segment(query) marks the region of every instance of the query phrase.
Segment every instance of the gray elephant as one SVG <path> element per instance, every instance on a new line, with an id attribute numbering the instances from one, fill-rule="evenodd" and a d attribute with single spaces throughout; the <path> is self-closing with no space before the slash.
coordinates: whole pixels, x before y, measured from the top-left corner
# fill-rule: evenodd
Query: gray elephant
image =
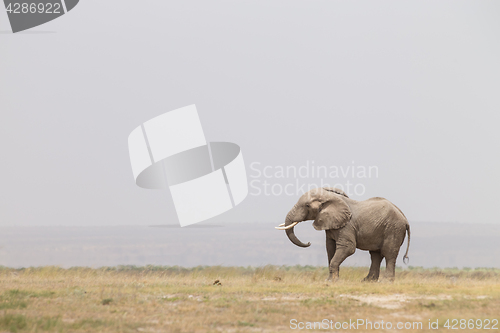
<path id="1" fill-rule="evenodd" d="M 313 226 L 317 230 L 326 230 L 326 244 L 329 266 L 329 275 L 328 280 L 337 279 L 339 275 L 339 266 L 344 260 L 355 252 L 356 248 L 369 251 L 371 256 L 371 266 L 368 274 L 363 281 L 378 281 L 381 261 L 384 257 L 386 261 L 386 279 L 394 282 L 396 260 L 401 246 L 408 231 L 408 246 L 402 261 L 407 261 L 410 242 L 410 226 L 405 216 L 399 208 L 384 198 L 376 197 L 363 201 L 351 200 L 342 190 L 326 187 L 314 189 L 304 194 L 286 216 L 286 221 L 275 229 L 286 230 L 287 235 L 291 242 L 300 247 L 309 247 L 310 243 L 304 244 L 294 235 L 294 227 L 297 223 L 308 220 L 314 220 Z"/>

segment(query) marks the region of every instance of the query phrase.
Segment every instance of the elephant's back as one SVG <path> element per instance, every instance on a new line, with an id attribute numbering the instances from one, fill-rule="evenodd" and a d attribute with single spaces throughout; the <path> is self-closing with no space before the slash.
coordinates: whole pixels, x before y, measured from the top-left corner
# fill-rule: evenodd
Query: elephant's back
<path id="1" fill-rule="evenodd" d="M 382 197 L 373 197 L 366 200 L 369 201 L 376 201 L 383 200 L 388 201 L 388 200 Z"/>
<path id="2" fill-rule="evenodd" d="M 407 219 L 403 212 L 395 204 L 388 200 L 384 198 L 380 197 L 374 197 L 369 199 L 368 199 L 364 202 L 367 202 L 369 207 L 372 209 L 376 207 L 377 208 L 384 211 L 388 214 L 392 215 L 394 218 L 398 218 L 398 217 L 406 223 L 403 224 L 407 224 Z"/>

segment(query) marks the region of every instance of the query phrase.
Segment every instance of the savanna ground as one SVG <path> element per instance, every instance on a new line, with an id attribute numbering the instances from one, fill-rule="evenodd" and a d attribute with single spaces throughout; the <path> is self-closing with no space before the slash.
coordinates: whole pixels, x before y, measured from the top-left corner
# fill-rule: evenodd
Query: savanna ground
<path id="1" fill-rule="evenodd" d="M 335 283 L 326 283 L 327 269 L 316 267 L 283 267 L 269 266 L 258 268 L 220 267 L 200 267 L 189 269 L 174 267 L 128 267 L 98 268 L 100 269 L 46 267 L 18 269 L 0 267 L 0 332 L 270 332 L 315 331 L 298 328 L 298 324 L 324 320 L 334 327 L 332 331 L 351 331 L 360 332 L 393 331 L 423 332 L 450 331 L 444 325 L 448 319 L 466 319 L 454 326 L 462 331 L 500 331 L 498 323 L 495 327 L 492 319 L 500 320 L 500 269 L 431 269 L 413 268 L 397 271 L 395 283 L 360 283 L 368 268 L 341 267 L 341 280 Z M 372 329 L 368 326 L 335 330 L 335 323 L 354 322 L 358 319 L 380 324 L 383 319 L 385 329 Z M 396 330 L 397 323 L 411 325 L 416 329 Z M 440 323 L 438 329 L 429 329 L 429 320 Z M 388 321 L 393 325 L 393 329 L 386 329 Z M 489 330 L 483 329 L 489 319 Z M 413 323 L 422 322 L 421 329 Z M 297 329 L 290 329 L 296 324 Z"/>

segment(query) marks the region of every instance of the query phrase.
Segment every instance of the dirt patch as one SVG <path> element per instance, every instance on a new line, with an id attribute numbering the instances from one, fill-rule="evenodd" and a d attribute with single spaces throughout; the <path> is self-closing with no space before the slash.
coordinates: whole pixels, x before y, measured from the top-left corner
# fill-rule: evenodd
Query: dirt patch
<path id="1" fill-rule="evenodd" d="M 339 295 L 339 297 L 353 299 L 366 304 L 388 309 L 396 309 L 401 308 L 408 298 L 407 296 L 398 294 L 392 295 Z"/>
<path id="2" fill-rule="evenodd" d="M 348 298 L 356 300 L 366 304 L 371 305 L 382 308 L 391 309 L 398 309 L 404 306 L 408 301 L 419 300 L 449 300 L 453 298 L 448 295 L 424 296 L 425 295 L 417 296 L 410 296 L 399 294 L 393 294 L 391 295 L 339 295 L 338 297 Z"/>

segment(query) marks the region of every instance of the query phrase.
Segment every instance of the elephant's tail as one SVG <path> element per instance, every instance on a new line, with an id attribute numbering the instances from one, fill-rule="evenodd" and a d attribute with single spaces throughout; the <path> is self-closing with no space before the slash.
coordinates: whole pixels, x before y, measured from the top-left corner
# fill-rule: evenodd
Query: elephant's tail
<path id="1" fill-rule="evenodd" d="M 408 254 L 410 243 L 410 227 L 408 223 L 407 222 L 406 229 L 406 230 L 408 234 L 408 238 L 407 249 L 405 254 L 403 258 L 403 262 L 406 264 L 408 264 L 409 259 Z"/>

